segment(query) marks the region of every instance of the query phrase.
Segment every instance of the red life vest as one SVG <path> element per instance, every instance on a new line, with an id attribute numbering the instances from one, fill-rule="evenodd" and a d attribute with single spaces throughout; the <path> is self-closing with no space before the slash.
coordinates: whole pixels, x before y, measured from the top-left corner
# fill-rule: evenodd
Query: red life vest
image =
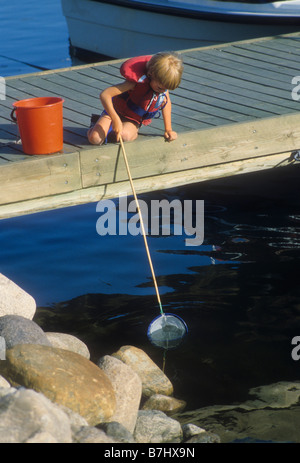
<path id="1" fill-rule="evenodd" d="M 134 121 L 140 124 L 147 125 L 151 123 L 152 118 L 161 116 L 159 110 L 161 110 L 167 102 L 167 98 L 165 93 L 161 93 L 161 94 L 154 92 L 150 85 L 150 80 L 146 74 L 147 71 L 146 66 L 152 55 L 147 55 L 129 59 L 123 63 L 120 69 L 120 73 L 125 79 L 136 83 L 135 87 L 131 90 L 123 93 L 114 97 L 113 100 L 114 107 L 118 114 Z"/>

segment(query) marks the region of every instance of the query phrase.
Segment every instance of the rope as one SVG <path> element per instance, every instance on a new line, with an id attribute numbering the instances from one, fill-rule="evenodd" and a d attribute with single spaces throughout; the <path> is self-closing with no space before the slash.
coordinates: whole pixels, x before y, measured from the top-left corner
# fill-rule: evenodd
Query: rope
<path id="1" fill-rule="evenodd" d="M 127 170 L 128 176 L 133 194 L 136 204 L 140 220 L 142 233 L 144 241 L 148 259 L 151 271 L 154 284 L 161 315 L 165 314 L 164 313 L 162 307 L 160 296 L 157 283 L 155 274 L 149 249 L 148 245 L 145 231 L 144 224 L 137 196 L 135 190 L 131 174 L 124 145 L 123 141 L 120 135 L 120 144 L 122 149 L 125 165 Z"/>

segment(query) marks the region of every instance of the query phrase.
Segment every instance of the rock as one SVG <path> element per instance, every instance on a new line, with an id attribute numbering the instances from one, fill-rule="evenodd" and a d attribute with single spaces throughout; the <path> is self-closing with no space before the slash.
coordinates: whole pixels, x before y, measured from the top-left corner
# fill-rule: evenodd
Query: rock
<path id="1" fill-rule="evenodd" d="M 70 408 L 67 407 L 62 405 L 59 405 L 60 409 L 68 416 L 70 423 L 72 431 L 72 432 L 76 433 L 81 427 L 88 426 L 88 422 L 82 416 L 77 413 L 73 412 Z"/>
<path id="2" fill-rule="evenodd" d="M 180 412 L 185 408 L 186 402 L 182 400 L 177 399 L 173 397 L 167 396 L 160 394 L 154 394 L 145 402 L 142 408 L 144 410 L 158 410 L 162 411 L 168 415 Z"/>
<path id="3" fill-rule="evenodd" d="M 98 365 L 105 373 L 110 380 L 114 390 L 116 398 L 116 411 L 109 421 L 114 421 L 121 424 L 131 433 L 133 433 L 135 426 L 142 393 L 142 383 L 140 378 L 134 370 L 120 360 L 111 356 L 106 355 L 99 360 Z"/>
<path id="4" fill-rule="evenodd" d="M 10 388 L 8 393 L 0 396 L 0 443 L 50 442 L 61 443 L 72 443 L 71 430 L 69 420 L 66 414 L 55 404 L 54 404 L 43 395 L 32 390 L 21 388 L 20 389 Z"/>
<path id="5" fill-rule="evenodd" d="M 0 391 L 0 399 L 1 401 L 1 397 L 6 396 L 10 395 L 8 394 L 12 394 L 17 390 L 13 387 L 6 388 L 8 387 L 6 387 L 2 388 L 1 386 Z"/>
<path id="6" fill-rule="evenodd" d="M 4 338 L 5 337 L 0 336 L 0 361 L 3 360 L 5 360 L 6 356 L 6 342 Z"/>
<path id="7" fill-rule="evenodd" d="M 132 434 L 128 431 L 128 429 L 121 424 L 117 422 L 108 422 L 110 423 L 105 423 L 98 425 L 97 426 L 98 429 L 102 429 L 106 434 L 108 436 L 116 440 L 117 442 L 122 443 L 135 443 L 135 441 Z"/>
<path id="8" fill-rule="evenodd" d="M 238 404 L 228 405 L 217 405 L 206 407 L 176 415 L 176 418 L 183 424 L 187 422 L 197 424 L 204 427 L 207 431 L 215 433 L 218 435 L 222 443 L 242 441 L 240 442 L 291 442 L 300 443 L 299 432 L 300 421 L 299 406 L 299 402 L 300 382 L 281 382 L 273 384 L 254 388 L 249 390 L 249 395 L 254 398 Z"/>
<path id="9" fill-rule="evenodd" d="M 76 353 L 62 349 L 39 345 L 24 344 L 15 346 L 7 351 L 7 360 L 0 363 L 0 373 L 14 385 L 18 384 L 42 393 L 52 401 L 65 406 L 84 417 L 91 426 L 99 423 L 108 421 L 115 411 L 115 394 L 110 381 L 101 369 L 89 360 Z"/>
<path id="10" fill-rule="evenodd" d="M 34 317 L 36 310 L 36 303 L 33 297 L 27 293 L 12 281 L 7 278 L 7 277 L 0 273 L 0 292 L 1 296 L 0 303 L 0 317 L 7 315 L 20 315 L 28 319 L 32 319 Z"/>
<path id="11" fill-rule="evenodd" d="M 300 396 L 300 382 L 279 382 L 274 384 L 266 385 L 250 389 L 249 395 L 256 397 L 255 401 L 253 400 L 245 402 L 245 405 L 248 405 L 253 408 L 255 407 L 258 408 L 270 407 L 275 408 L 286 408 L 294 404 L 298 403 Z"/>
<path id="12" fill-rule="evenodd" d="M 182 425 L 183 436 L 185 440 L 190 438 L 196 435 L 202 434 L 202 433 L 206 432 L 205 429 L 202 428 L 190 423 L 189 423 Z"/>
<path id="13" fill-rule="evenodd" d="M 76 337 L 72 335 L 63 333 L 50 332 L 46 332 L 45 334 L 51 345 L 55 347 L 72 351 L 77 353 L 90 360 L 90 353 L 88 348 L 85 343 L 84 343 Z"/>
<path id="14" fill-rule="evenodd" d="M 73 437 L 73 442 L 76 443 L 109 443 L 113 444 L 118 443 L 117 441 L 110 437 L 105 434 L 105 432 L 95 427 L 91 427 L 90 426 L 86 427 L 82 427 Z"/>
<path id="15" fill-rule="evenodd" d="M 156 411 L 139 411 L 134 436 L 137 443 L 176 443 L 181 442 L 183 435 L 180 423 L 164 414 L 163 412 L 154 410 Z"/>
<path id="16" fill-rule="evenodd" d="M 140 349 L 132 346 L 122 346 L 117 352 L 112 355 L 125 363 L 133 369 L 139 376 L 142 382 L 142 396 L 149 397 L 154 394 L 158 394 L 171 395 L 173 392 L 173 387 L 171 382 L 158 366 L 154 363 L 146 353 Z"/>
<path id="17" fill-rule="evenodd" d="M 219 443 L 221 442 L 220 438 L 217 434 L 205 431 L 197 435 L 195 435 L 186 441 L 185 440 L 185 444 L 198 443 Z"/>
<path id="18" fill-rule="evenodd" d="M 52 435 L 46 432 L 40 432 L 35 435 L 27 440 L 26 443 L 59 443 Z"/>
<path id="19" fill-rule="evenodd" d="M 0 318 L 0 335 L 5 339 L 6 345 L 6 350 L 18 344 L 39 344 L 48 346 L 52 346 L 51 345 L 42 329 L 33 321 L 26 318 L 22 316 L 16 315 L 7 315 Z"/>
<path id="20" fill-rule="evenodd" d="M 9 388 L 10 386 L 10 385 L 6 379 L 2 376 L 0 376 L 0 388 Z"/>

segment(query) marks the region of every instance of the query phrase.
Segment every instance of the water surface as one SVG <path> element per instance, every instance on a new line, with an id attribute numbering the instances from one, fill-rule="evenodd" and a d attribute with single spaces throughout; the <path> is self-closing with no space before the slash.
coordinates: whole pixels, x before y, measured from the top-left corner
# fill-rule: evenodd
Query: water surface
<path id="1" fill-rule="evenodd" d="M 205 200 L 204 242 L 201 246 L 192 248 L 185 245 L 185 236 L 149 236 L 149 243 L 164 310 L 174 312 L 184 319 L 190 331 L 181 346 L 166 352 L 150 344 L 146 334 L 149 323 L 159 312 L 142 236 L 99 236 L 96 231 L 97 214 L 95 203 L 0 221 L 0 271 L 34 296 L 38 307 L 35 319 L 46 331 L 58 331 L 74 334 L 87 343 L 94 361 L 100 356 L 112 353 L 122 345 L 129 344 L 142 348 L 164 369 L 174 385 L 176 397 L 187 400 L 187 410 L 211 405 L 237 403 L 247 400 L 249 388 L 282 381 L 299 381 L 299 363 L 291 358 L 291 339 L 300 334 L 299 273 L 300 217 L 299 192 L 299 166 L 225 179 L 140 196 L 150 205 L 152 199 Z M 37 71 L 41 68 L 53 69 L 73 65 L 69 52 L 67 27 L 58 0 L 30 1 L 13 0 L 2 5 L 0 36 L 1 42 L 0 75 L 5 76 Z M 282 440 L 289 440 L 282 422 Z"/>

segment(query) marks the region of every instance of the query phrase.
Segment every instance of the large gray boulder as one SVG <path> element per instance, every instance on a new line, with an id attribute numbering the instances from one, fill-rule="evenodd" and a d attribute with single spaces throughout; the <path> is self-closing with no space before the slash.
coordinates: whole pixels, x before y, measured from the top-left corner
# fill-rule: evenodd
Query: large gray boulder
<path id="1" fill-rule="evenodd" d="M 116 358 L 106 355 L 99 360 L 98 365 L 105 373 L 110 380 L 114 390 L 116 398 L 116 411 L 110 419 L 110 421 L 114 421 L 121 424 L 131 433 L 133 433 L 135 426 L 142 394 L 142 383 L 140 378 L 134 370 L 124 363 Z"/>
<path id="2" fill-rule="evenodd" d="M 36 311 L 36 303 L 33 297 L 4 275 L 0 273 L 0 317 L 6 315 L 20 315 L 31 320 L 34 316 Z"/>
<path id="3" fill-rule="evenodd" d="M 13 388 L 0 389 L 0 443 L 37 443 L 41 442 L 46 443 L 72 443 L 72 436 L 69 418 L 57 405 L 53 403 L 42 394 L 29 389 L 21 388 L 17 389 Z"/>
<path id="4" fill-rule="evenodd" d="M 44 332 L 35 322 L 24 317 L 19 315 L 6 315 L 0 318 L 0 335 L 5 339 L 6 345 L 6 350 L 18 344 L 38 344 L 42 345 L 51 346 L 51 344 Z"/>

